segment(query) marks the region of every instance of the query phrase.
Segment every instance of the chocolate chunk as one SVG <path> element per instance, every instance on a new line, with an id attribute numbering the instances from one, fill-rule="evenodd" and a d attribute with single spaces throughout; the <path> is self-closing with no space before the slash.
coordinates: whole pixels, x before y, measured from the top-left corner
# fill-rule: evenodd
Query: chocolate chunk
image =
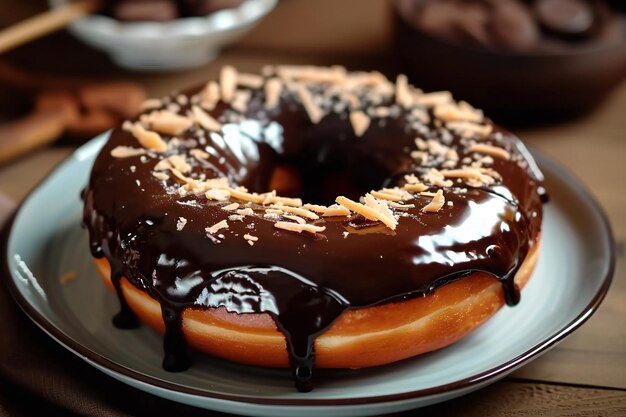
<path id="1" fill-rule="evenodd" d="M 489 12 L 485 4 L 473 3 L 461 3 L 457 6 L 459 12 L 456 27 L 458 32 L 463 36 L 469 40 L 485 46 L 492 44 L 491 37 L 488 32 L 487 27 L 489 20 Z"/>
<path id="2" fill-rule="evenodd" d="M 594 13 L 589 3 L 582 0 L 539 0 L 534 5 L 534 10 L 538 20 L 545 29 L 564 35 L 581 35 L 587 32 L 592 28 L 594 21 Z"/>
<path id="3" fill-rule="evenodd" d="M 501 0 L 489 2 L 493 5 L 492 20 L 490 26 L 494 37 L 498 46 L 516 50 L 529 50 L 535 48 L 540 39 L 540 32 L 529 8 L 520 2 L 512 0 Z"/>
<path id="4" fill-rule="evenodd" d="M 123 21 L 167 21 L 176 19 L 180 17 L 176 3 L 170 0 L 123 0 L 116 3 L 113 7 L 111 12 L 114 18 Z"/>
<path id="5" fill-rule="evenodd" d="M 455 27 L 460 18 L 460 11 L 456 4 L 447 1 L 427 2 L 419 16 L 418 25 L 425 31 L 431 34 L 454 39 L 457 33 Z"/>

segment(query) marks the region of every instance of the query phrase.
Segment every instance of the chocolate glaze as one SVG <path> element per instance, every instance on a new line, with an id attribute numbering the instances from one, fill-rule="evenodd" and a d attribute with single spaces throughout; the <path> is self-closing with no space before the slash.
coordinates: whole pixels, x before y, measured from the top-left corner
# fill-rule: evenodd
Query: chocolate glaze
<path id="1" fill-rule="evenodd" d="M 163 182 L 151 176 L 157 159 L 136 157 L 117 159 L 109 155 L 115 146 L 138 146 L 135 137 L 121 129 L 115 129 L 95 162 L 84 200 L 84 222 L 88 229 L 93 257 L 106 257 L 112 268 L 111 278 L 120 298 L 121 312 L 113 321 L 124 329 L 137 324 L 118 287 L 122 275 L 161 304 L 165 326 L 163 368 L 176 372 L 189 366 L 181 324 L 181 312 L 186 308 L 224 308 L 237 314 L 269 313 L 285 337 L 294 379 L 299 390 L 310 391 L 313 372 L 315 338 L 329 328 L 344 311 L 423 296 L 474 271 L 485 271 L 501 281 L 507 305 L 517 304 L 520 294 L 513 278 L 530 247 L 536 243 L 541 224 L 542 175 L 519 140 L 496 127 L 497 135 L 488 140 L 506 148 L 514 158 L 495 160 L 492 166 L 504 179 L 491 187 L 471 188 L 463 184 L 444 190 L 446 201 L 453 202 L 436 213 L 422 213 L 420 209 L 431 199 L 420 195 L 413 200 L 415 208 L 405 210 L 395 231 L 357 216 L 321 218 L 312 223 L 327 226 L 323 234 L 301 234 L 275 229 L 273 219 L 247 215 L 242 221 L 231 221 L 220 237 L 207 237 L 205 228 L 227 218 L 231 213 L 220 209 L 224 204 L 192 196 L 178 197 L 174 180 Z M 311 124 L 301 105 L 291 95 L 283 94 L 279 107 L 269 112 L 263 108 L 263 93 L 253 90 L 244 122 L 225 123 L 221 136 L 212 132 L 204 149 L 212 156 L 192 169 L 196 173 L 204 172 L 208 178 L 223 176 L 256 192 L 266 192 L 273 169 L 280 163 L 299 168 L 307 202 L 323 203 L 338 178 L 351 185 L 342 191 L 356 195 L 385 186 L 402 185 L 404 173 L 423 173 L 426 168 L 415 165 L 409 154 L 417 135 L 408 129 L 404 110 L 397 117 L 375 120 L 361 138 L 356 138 L 344 113 L 326 115 L 318 125 Z M 452 144 L 462 158 L 466 156 L 460 137 L 453 137 Z M 185 153 L 197 143 L 182 141 L 176 153 Z M 242 237 L 248 232 L 260 238 L 252 247 Z M 214 118 L 230 110 L 222 104 L 213 112 Z M 183 139 L 197 139 L 200 134 L 191 128 Z M 188 219 L 184 229 L 177 230 L 178 218 Z M 438 137 L 438 129 L 431 123 L 429 136 Z M 261 214 L 261 205 L 250 206 Z"/>

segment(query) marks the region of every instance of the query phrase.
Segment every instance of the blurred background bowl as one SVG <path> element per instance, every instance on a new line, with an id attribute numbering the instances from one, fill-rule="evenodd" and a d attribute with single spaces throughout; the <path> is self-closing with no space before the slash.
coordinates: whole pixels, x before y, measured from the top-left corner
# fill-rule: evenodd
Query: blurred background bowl
<path id="1" fill-rule="evenodd" d="M 438 37 L 420 30 L 406 18 L 406 6 L 420 4 L 420 0 L 396 0 L 393 7 L 394 21 L 394 42 L 399 59 L 400 70 L 406 73 L 415 84 L 430 90 L 450 90 L 454 95 L 486 110 L 495 118 L 513 123 L 530 124 L 576 115 L 586 111 L 598 104 L 626 75 L 626 18 L 621 21 L 621 38 L 613 43 L 601 42 L 567 50 L 551 52 L 529 51 L 519 52 L 488 49 Z"/>
<path id="2" fill-rule="evenodd" d="M 166 22 L 122 22 L 103 15 L 93 15 L 77 21 L 70 25 L 69 30 L 85 43 L 108 53 L 114 62 L 127 69 L 147 71 L 162 71 L 187 69 L 200 66 L 212 60 L 222 48 L 242 37 L 276 6 L 277 0 L 246 0 L 238 8 L 221 10 L 202 17 L 186 17 Z M 58 7 L 66 3 L 70 0 L 49 0 L 50 7 Z"/>

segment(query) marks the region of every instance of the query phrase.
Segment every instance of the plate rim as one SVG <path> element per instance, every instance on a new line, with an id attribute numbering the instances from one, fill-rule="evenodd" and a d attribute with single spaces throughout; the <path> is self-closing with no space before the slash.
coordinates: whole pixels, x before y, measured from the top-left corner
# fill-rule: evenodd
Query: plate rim
<path id="1" fill-rule="evenodd" d="M 92 362 L 116 374 L 160 389 L 207 399 L 212 399 L 265 406 L 348 406 L 388 403 L 429 397 L 478 386 L 489 381 L 499 379 L 531 359 L 549 350 L 579 327 L 595 313 L 607 294 L 613 279 L 616 263 L 616 253 L 614 236 L 606 213 L 587 188 L 574 174 L 536 149 L 531 148 L 533 158 L 548 166 L 588 203 L 592 211 L 598 215 L 601 225 L 600 233 L 607 240 L 609 255 L 609 266 L 605 275 L 602 279 L 602 284 L 589 303 L 580 313 L 560 329 L 514 358 L 477 374 L 445 384 L 401 393 L 376 396 L 327 399 L 286 399 L 224 394 L 185 386 L 145 374 L 141 372 L 121 365 L 82 344 L 66 334 L 35 309 L 21 293 L 17 287 L 9 266 L 9 241 L 13 231 L 15 218 L 21 211 L 24 204 L 31 199 L 33 194 L 43 186 L 49 178 L 73 160 L 79 152 L 95 145 L 109 132 L 105 132 L 75 150 L 59 163 L 39 182 L 33 187 L 7 220 L 0 233 L 0 279 L 24 314 L 55 341 L 88 363 Z"/>

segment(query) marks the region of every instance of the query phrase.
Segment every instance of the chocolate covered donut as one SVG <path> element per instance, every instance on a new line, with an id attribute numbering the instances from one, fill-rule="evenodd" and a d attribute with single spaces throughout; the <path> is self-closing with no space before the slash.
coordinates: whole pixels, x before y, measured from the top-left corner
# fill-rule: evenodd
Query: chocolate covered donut
<path id="1" fill-rule="evenodd" d="M 164 367 L 175 372 L 188 367 L 187 345 L 231 360 L 263 366 L 290 366 L 299 390 L 310 390 L 314 366 L 355 368 L 386 363 L 445 346 L 459 339 L 490 317 L 504 304 L 515 305 L 535 263 L 540 237 L 543 191 L 541 174 L 520 141 L 485 118 L 481 111 L 464 102 L 455 102 L 448 92 L 426 93 L 410 85 L 402 74 L 393 83 L 379 72 L 349 72 L 341 67 L 266 67 L 261 75 L 244 73 L 226 65 L 217 80 L 187 92 L 145 102 L 141 116 L 112 131 L 94 165 L 84 196 L 84 222 L 89 232 L 91 251 L 104 277 L 120 298 L 121 312 L 113 320 L 120 327 L 135 327 L 137 318 L 164 332 Z"/>

